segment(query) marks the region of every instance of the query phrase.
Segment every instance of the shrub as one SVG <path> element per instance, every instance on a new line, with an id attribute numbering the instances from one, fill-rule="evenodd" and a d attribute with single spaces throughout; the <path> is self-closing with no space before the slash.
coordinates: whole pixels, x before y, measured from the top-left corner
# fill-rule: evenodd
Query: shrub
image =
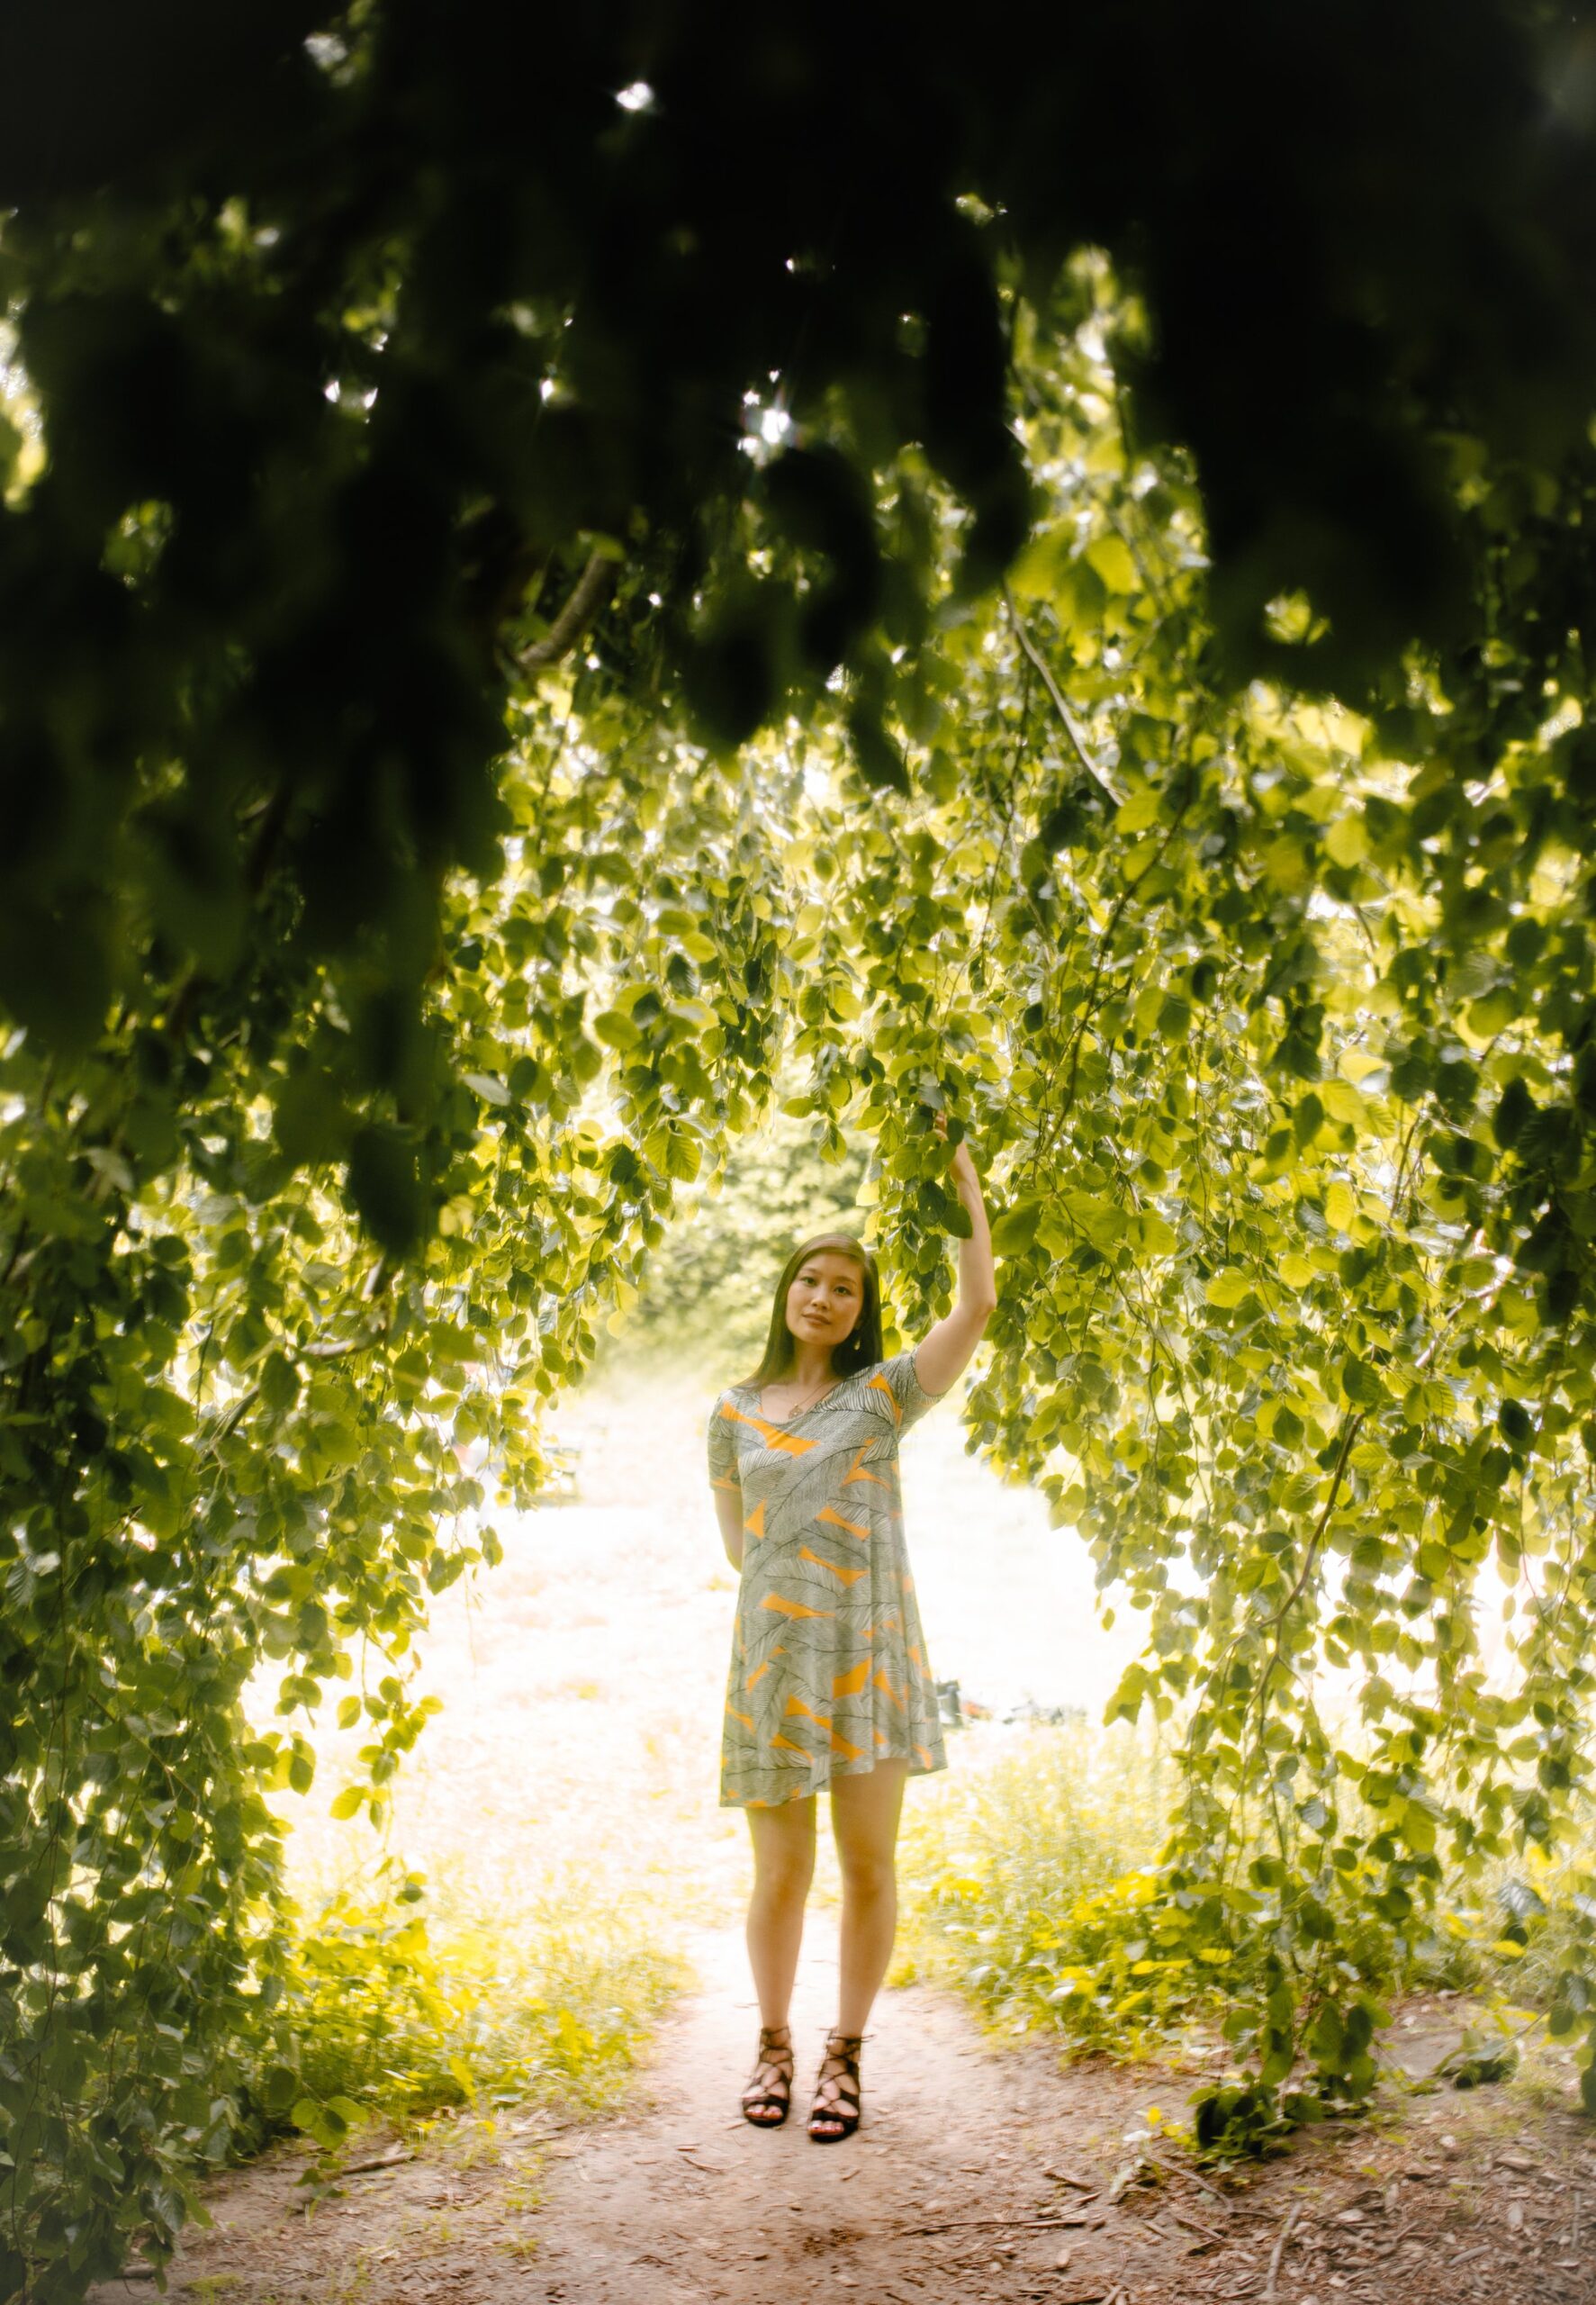
<path id="1" fill-rule="evenodd" d="M 426 1913 L 420 1878 L 384 1867 L 369 1894 L 343 1887 L 325 1901 L 286 1949 L 280 1994 L 255 2041 L 247 2089 L 257 2135 L 295 2126 L 330 2152 L 358 2120 L 379 2113 L 401 2121 L 463 2103 L 519 2103 L 544 2098 L 590 2108 L 603 2104 L 631 2071 L 654 2017 L 686 1975 L 682 1963 L 654 1942 L 654 1917 L 643 1899 L 596 1907 L 572 1884 L 515 1912 L 479 1906 Z"/>

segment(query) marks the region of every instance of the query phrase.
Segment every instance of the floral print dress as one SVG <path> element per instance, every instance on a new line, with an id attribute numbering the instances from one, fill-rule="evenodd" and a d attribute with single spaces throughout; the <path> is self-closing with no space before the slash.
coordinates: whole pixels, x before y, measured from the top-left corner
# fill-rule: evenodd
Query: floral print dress
<path id="1" fill-rule="evenodd" d="M 899 1436 L 939 1398 L 923 1390 L 911 1349 L 845 1377 L 828 1394 L 783 1424 L 764 1417 L 754 1388 L 734 1385 L 717 1397 L 708 1429 L 711 1485 L 741 1496 L 744 1551 L 725 1714 L 721 1806 L 771 1806 L 810 1795 L 837 1775 L 866 1773 L 883 1759 L 904 1758 L 914 1776 L 946 1767 L 938 1706 L 905 1547 L 897 1458 Z"/>

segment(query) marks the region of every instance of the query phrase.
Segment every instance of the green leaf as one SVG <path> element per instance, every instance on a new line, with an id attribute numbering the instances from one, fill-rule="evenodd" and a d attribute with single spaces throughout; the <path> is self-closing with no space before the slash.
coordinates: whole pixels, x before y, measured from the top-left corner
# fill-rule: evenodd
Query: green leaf
<path id="1" fill-rule="evenodd" d="M 1348 1356 L 1342 1364 L 1340 1374 L 1342 1389 L 1348 1401 L 1357 1407 L 1370 1408 L 1384 1400 L 1384 1389 L 1377 1374 L 1368 1363 L 1355 1356 Z"/>
<path id="2" fill-rule="evenodd" d="M 1326 1222 L 1332 1231 L 1345 1233 L 1350 1229 L 1356 1218 L 1357 1208 L 1357 1197 L 1345 1180 L 1335 1180 L 1325 1188 L 1323 1205 Z"/>
<path id="3" fill-rule="evenodd" d="M 1239 1270 L 1229 1270 L 1215 1275 L 1205 1284 L 1204 1294 L 1209 1303 L 1224 1309 L 1232 1309 L 1242 1304 L 1252 1292 L 1253 1284 L 1250 1276 Z"/>
<path id="4" fill-rule="evenodd" d="M 351 1134 L 351 1125 L 338 1083 L 328 1069 L 314 1066 L 290 1077 L 277 1094 L 274 1109 L 274 1126 L 276 1141 L 285 1157 L 293 1166 L 314 1165 L 346 1156 Z"/>
<path id="5" fill-rule="evenodd" d="M 466 1085 L 486 1102 L 497 1107 L 506 1107 L 511 1102 L 509 1091 L 503 1082 L 493 1076 L 479 1072 L 468 1071 L 463 1077 Z"/>
<path id="6" fill-rule="evenodd" d="M 1102 580 L 1110 593 L 1124 595 L 1134 592 L 1139 586 L 1134 561 L 1127 546 L 1117 534 L 1109 534 L 1096 538 L 1087 548 L 1085 557 Z"/>
<path id="7" fill-rule="evenodd" d="M 668 1135 L 665 1149 L 665 1168 L 667 1175 L 679 1181 L 691 1182 L 698 1177 L 701 1163 L 701 1148 L 697 1139 L 681 1130 L 673 1130 Z"/>
<path id="8" fill-rule="evenodd" d="M 1021 1200 L 991 1221 L 991 1235 L 995 1252 L 1000 1256 L 1014 1257 L 1024 1255 L 1033 1244 L 1042 1211 L 1040 1200 Z"/>
<path id="9" fill-rule="evenodd" d="M 1160 812 L 1161 796 L 1156 789 L 1145 787 L 1132 794 L 1120 806 L 1115 818 L 1115 829 L 1122 833 L 1135 834 L 1144 831 L 1157 822 Z"/>
<path id="10" fill-rule="evenodd" d="M 300 1377 L 293 1363 L 279 1350 L 273 1350 L 263 1363 L 259 1381 L 262 1399 L 267 1407 L 280 1415 L 293 1408 L 298 1400 L 300 1390 Z"/>
<path id="11" fill-rule="evenodd" d="M 612 1008 L 601 1012 L 593 1019 L 592 1029 L 600 1039 L 617 1050 L 626 1051 L 635 1047 L 641 1042 L 642 1035 L 631 1017 L 619 1010 Z"/>

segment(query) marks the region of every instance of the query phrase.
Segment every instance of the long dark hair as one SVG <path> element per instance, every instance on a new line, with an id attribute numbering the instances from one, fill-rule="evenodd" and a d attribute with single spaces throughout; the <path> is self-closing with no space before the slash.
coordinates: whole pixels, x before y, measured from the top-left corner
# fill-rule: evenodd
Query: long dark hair
<path id="1" fill-rule="evenodd" d="M 832 1367 L 840 1378 L 872 1365 L 882 1358 L 880 1294 L 876 1262 L 871 1253 L 856 1237 L 843 1232 L 827 1232 L 804 1242 L 789 1258 L 777 1284 L 763 1357 L 754 1373 L 742 1382 L 753 1390 L 776 1381 L 789 1369 L 796 1353 L 796 1341 L 785 1322 L 788 1292 L 806 1259 L 826 1250 L 845 1255 L 860 1265 L 863 1278 L 861 1310 L 851 1333 L 832 1350 Z"/>

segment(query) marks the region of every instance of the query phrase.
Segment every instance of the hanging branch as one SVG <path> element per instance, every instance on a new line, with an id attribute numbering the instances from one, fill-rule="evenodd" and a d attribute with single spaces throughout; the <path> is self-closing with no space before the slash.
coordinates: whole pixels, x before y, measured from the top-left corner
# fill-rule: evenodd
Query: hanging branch
<path id="1" fill-rule="evenodd" d="M 579 640 L 607 598 L 618 565 L 609 554 L 596 548 L 590 557 L 570 595 L 544 637 L 518 651 L 516 661 L 523 670 L 536 672 L 549 668 L 562 659 Z"/>
<path id="2" fill-rule="evenodd" d="M 1035 645 L 1006 583 L 1003 589 L 1003 599 L 1020 646 L 1039 673 L 1080 764 L 1105 801 L 1117 810 L 1122 800 L 1093 760 L 1049 664 Z"/>

